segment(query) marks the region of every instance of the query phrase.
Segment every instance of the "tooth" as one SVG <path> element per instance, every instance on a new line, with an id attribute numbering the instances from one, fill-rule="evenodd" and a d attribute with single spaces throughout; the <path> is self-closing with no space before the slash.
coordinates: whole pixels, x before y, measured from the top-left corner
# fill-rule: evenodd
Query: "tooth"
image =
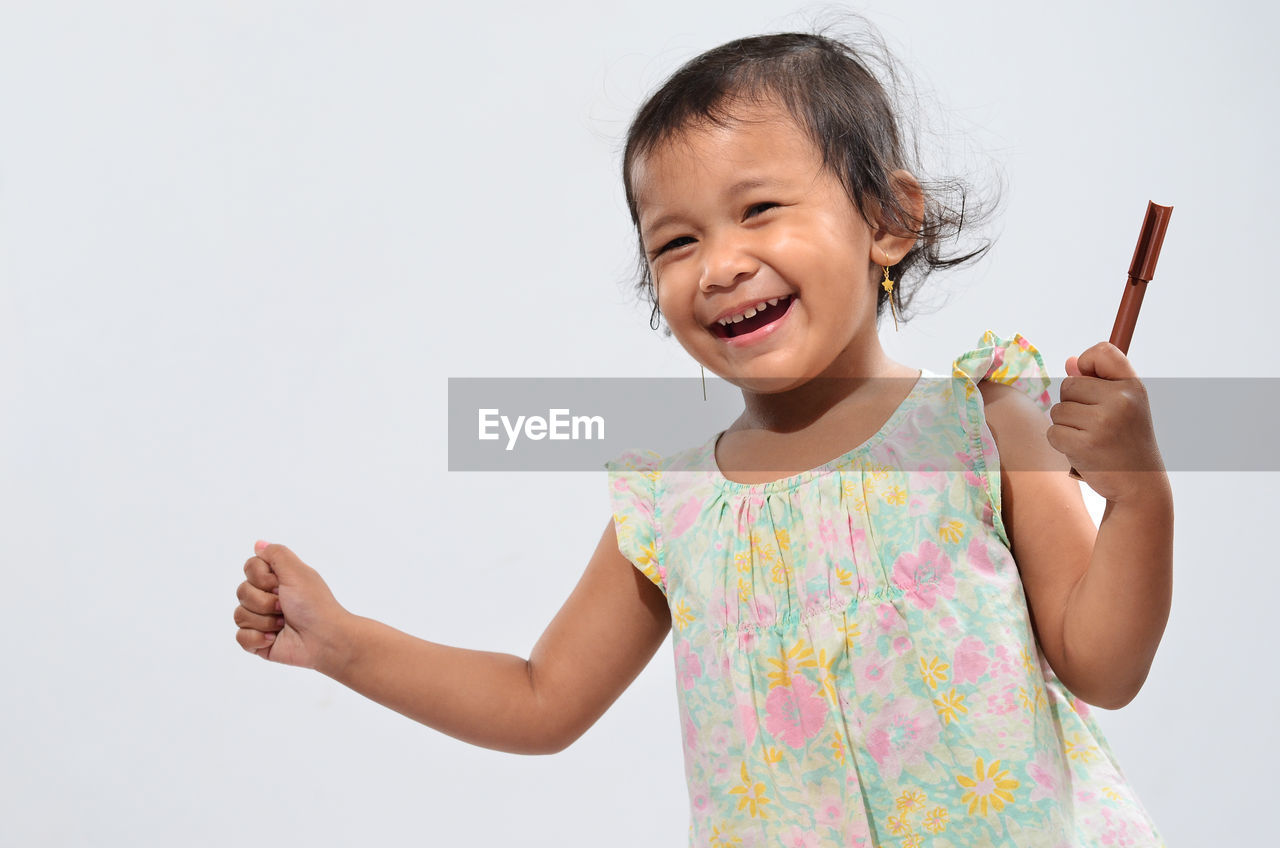
<path id="1" fill-rule="evenodd" d="M 731 319 L 733 323 L 738 323 L 744 320 L 745 315 L 738 315 Z"/>
<path id="2" fill-rule="evenodd" d="M 731 319 L 720 319 L 718 323 L 723 326 L 727 326 L 728 324 L 732 323 Z"/>
<path id="3" fill-rule="evenodd" d="M 757 312 L 763 311 L 768 305 L 767 301 L 762 301 L 754 307 Z"/>
<path id="4" fill-rule="evenodd" d="M 774 306 L 775 305 L 779 302 L 780 298 L 775 298 L 767 301 L 770 306 Z"/>
<path id="5" fill-rule="evenodd" d="M 757 310 L 753 307 L 747 309 L 743 316 L 744 318 L 748 318 L 752 317 L 757 314 Z"/>

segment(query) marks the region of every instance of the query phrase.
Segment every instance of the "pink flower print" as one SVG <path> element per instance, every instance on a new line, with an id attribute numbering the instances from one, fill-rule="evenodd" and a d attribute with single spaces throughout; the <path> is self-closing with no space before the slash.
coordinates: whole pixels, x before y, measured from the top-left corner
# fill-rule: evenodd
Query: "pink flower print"
<path id="1" fill-rule="evenodd" d="M 752 703 L 739 704 L 735 712 L 735 721 L 738 732 L 746 741 L 748 746 L 753 745 L 757 734 L 758 722 L 758 716 Z"/>
<path id="2" fill-rule="evenodd" d="M 770 692 L 766 700 L 766 727 L 771 734 L 793 748 L 800 748 L 805 744 L 805 740 L 816 736 L 824 726 L 828 710 L 827 702 L 817 694 L 819 688 L 801 675 L 794 675 L 789 686 L 776 686 Z"/>
<path id="3" fill-rule="evenodd" d="M 950 635 L 955 635 L 959 628 L 958 620 L 953 616 L 946 616 L 938 621 L 938 625 L 941 630 Z"/>
<path id="4" fill-rule="evenodd" d="M 872 655 L 870 659 L 854 660 L 853 667 L 855 678 L 855 693 L 860 696 L 874 692 L 884 695 L 888 695 L 891 685 L 891 677 L 889 664 Z"/>
<path id="5" fill-rule="evenodd" d="M 873 719 L 867 739 L 867 748 L 877 763 L 884 778 L 891 781 L 896 780 L 904 767 L 924 762 L 925 752 L 937 743 L 940 725 L 929 701 L 903 697 L 878 712 Z"/>
<path id="6" fill-rule="evenodd" d="M 816 820 L 818 824 L 833 827 L 839 827 L 844 817 L 844 810 L 839 798 L 828 796 L 823 798 L 816 812 Z"/>
<path id="7" fill-rule="evenodd" d="M 756 623 L 762 626 L 771 626 L 776 622 L 775 607 L 773 601 L 769 597 L 756 594 L 753 596 L 756 619 Z"/>
<path id="8" fill-rule="evenodd" d="M 973 568 L 982 573 L 991 577 L 995 576 L 995 566 L 990 557 L 988 549 L 982 539 L 975 537 L 970 543 L 968 550 L 968 559 Z"/>
<path id="9" fill-rule="evenodd" d="M 803 830 L 798 827 L 792 827 L 782 835 L 780 844 L 786 848 L 820 848 L 820 842 L 817 832 Z"/>
<path id="10" fill-rule="evenodd" d="M 701 511 L 702 503 L 698 498 L 694 497 L 688 500 L 676 511 L 674 523 L 671 532 L 672 537 L 677 537 L 684 533 L 694 522 Z"/>
<path id="11" fill-rule="evenodd" d="M 924 541 L 915 552 L 902 555 L 895 563 L 893 571 L 893 582 L 905 591 L 919 609 L 932 609 L 938 594 L 947 599 L 953 597 L 955 592 L 955 584 L 950 560 L 933 541 Z"/>
<path id="12" fill-rule="evenodd" d="M 683 726 L 683 730 L 685 753 L 686 760 L 691 759 L 691 755 L 697 751 L 698 729 L 691 716 L 686 716 Z"/>
<path id="13" fill-rule="evenodd" d="M 1104 808 L 1102 812 L 1108 826 L 1102 833 L 1102 844 L 1110 846 L 1132 846 L 1136 844 L 1133 836 L 1128 833 L 1128 822 L 1124 821 L 1117 822 L 1113 817 L 1110 811 Z"/>
<path id="14" fill-rule="evenodd" d="M 1056 798 L 1059 784 L 1055 774 L 1054 762 L 1053 758 L 1047 751 L 1041 750 L 1027 767 L 1027 773 L 1035 783 L 1030 798 L 1032 802 L 1047 798 Z"/>
<path id="15" fill-rule="evenodd" d="M 850 519 L 849 528 L 850 548 L 861 557 L 865 559 L 866 542 L 865 544 L 866 532 L 864 529 L 854 529 L 852 526 L 852 519 Z"/>
<path id="16" fill-rule="evenodd" d="M 893 647 L 896 653 L 900 656 L 906 653 L 911 647 L 911 640 L 905 636 L 900 636 L 895 639 L 893 643 Z"/>
<path id="17" fill-rule="evenodd" d="M 1013 676 L 1021 666 L 1020 662 L 1015 661 L 1008 647 L 1004 645 L 996 645 L 995 656 L 990 668 L 991 675 L 993 679 L 1000 677 Z"/>
<path id="18" fill-rule="evenodd" d="M 709 791 L 705 783 L 696 783 L 691 788 L 691 807 L 697 813 L 707 813 L 710 809 L 710 802 Z"/>
<path id="19" fill-rule="evenodd" d="M 836 540 L 836 535 L 833 521 L 829 519 L 824 519 L 819 522 L 818 533 L 819 539 L 824 545 L 833 546 Z"/>
<path id="20" fill-rule="evenodd" d="M 988 659 L 986 655 L 986 647 L 982 640 L 973 636 L 966 636 L 957 647 L 952 661 L 953 683 L 958 684 L 976 682 L 986 673 L 988 666 Z"/>
<path id="21" fill-rule="evenodd" d="M 683 687 L 686 691 L 693 688 L 698 678 L 702 676 L 702 666 L 697 654 L 693 652 L 687 640 L 680 640 L 675 647 L 675 656 L 677 672 Z"/>
<path id="22" fill-rule="evenodd" d="M 988 711 L 994 715 L 1003 715 L 1014 711 L 1019 708 L 1014 696 L 1014 688 L 1011 684 L 1001 692 L 988 697 Z"/>
<path id="23" fill-rule="evenodd" d="M 889 603 L 882 603 L 876 608 L 877 618 L 877 624 L 881 629 L 886 631 L 894 629 L 900 619 L 898 611 Z"/>

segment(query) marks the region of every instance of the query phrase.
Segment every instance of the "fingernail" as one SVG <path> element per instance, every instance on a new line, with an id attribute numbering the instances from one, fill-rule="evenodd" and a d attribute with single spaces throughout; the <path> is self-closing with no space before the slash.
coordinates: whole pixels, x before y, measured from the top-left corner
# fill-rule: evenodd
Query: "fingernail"
<path id="1" fill-rule="evenodd" d="M 255 550 L 257 553 L 261 553 L 269 543 L 265 541 L 259 540 L 255 543 Z"/>
<path id="2" fill-rule="evenodd" d="M 277 635 L 273 632 L 269 632 L 264 634 L 265 640 L 269 643 L 274 641 Z"/>
<path id="3" fill-rule="evenodd" d="M 282 609 L 280 601 L 277 596 L 275 603 L 275 611 L 280 612 Z"/>

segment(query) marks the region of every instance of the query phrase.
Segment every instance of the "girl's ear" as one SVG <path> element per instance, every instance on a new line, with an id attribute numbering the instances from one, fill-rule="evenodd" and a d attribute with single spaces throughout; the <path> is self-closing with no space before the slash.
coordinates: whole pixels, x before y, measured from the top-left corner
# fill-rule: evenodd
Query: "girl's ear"
<path id="1" fill-rule="evenodd" d="M 898 263 L 911 249 L 919 238 L 917 234 L 923 223 L 924 213 L 924 192 L 917 179 L 906 170 L 899 169 L 889 175 L 900 207 L 910 219 L 905 222 L 882 221 L 874 234 L 872 248 L 872 260 L 878 264 L 891 266 Z M 904 224 L 909 225 L 909 229 L 904 229 Z"/>

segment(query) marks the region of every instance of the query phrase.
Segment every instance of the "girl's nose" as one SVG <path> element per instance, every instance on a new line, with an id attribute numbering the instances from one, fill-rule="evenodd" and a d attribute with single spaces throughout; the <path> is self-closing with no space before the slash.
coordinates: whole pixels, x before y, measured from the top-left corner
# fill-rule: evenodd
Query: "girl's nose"
<path id="1" fill-rule="evenodd" d="M 745 248 L 741 241 L 732 237 L 722 237 L 714 239 L 705 239 L 703 247 L 703 264 L 699 287 L 705 292 L 713 288 L 728 288 L 749 279 L 758 271 L 760 264 Z"/>

